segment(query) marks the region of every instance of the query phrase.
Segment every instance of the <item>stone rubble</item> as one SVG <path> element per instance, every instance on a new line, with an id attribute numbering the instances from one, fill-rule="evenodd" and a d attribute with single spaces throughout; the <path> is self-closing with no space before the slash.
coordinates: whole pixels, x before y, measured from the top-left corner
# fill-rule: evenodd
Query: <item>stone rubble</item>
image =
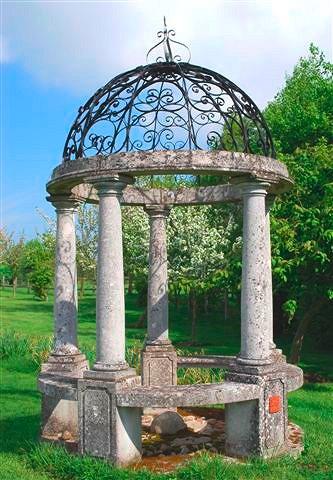
<path id="1" fill-rule="evenodd" d="M 176 456 L 181 463 L 195 454 L 202 450 L 215 454 L 224 454 L 225 448 L 225 441 L 224 422 L 221 418 L 224 410 L 218 409 L 207 409 L 207 415 L 200 413 L 196 415 L 191 414 L 192 409 L 184 410 L 178 409 L 179 413 L 171 412 L 166 412 L 161 415 L 169 414 L 178 415 L 186 425 L 186 429 L 172 435 L 162 435 L 151 431 L 152 424 L 161 416 L 145 415 L 142 416 L 142 433 L 143 455 L 143 462 L 145 457 L 159 457 L 171 457 Z M 294 450 L 296 455 L 303 447 L 303 432 L 296 424 L 288 423 L 288 435 L 291 452 Z M 217 418 L 213 418 L 215 410 Z"/>

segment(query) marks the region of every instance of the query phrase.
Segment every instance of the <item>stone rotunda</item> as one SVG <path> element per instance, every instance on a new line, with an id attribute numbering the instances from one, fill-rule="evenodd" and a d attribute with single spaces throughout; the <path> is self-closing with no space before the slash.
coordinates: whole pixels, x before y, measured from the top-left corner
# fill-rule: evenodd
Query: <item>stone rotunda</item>
<path id="1" fill-rule="evenodd" d="M 141 410 L 225 404 L 225 453 L 230 456 L 244 457 L 255 455 L 263 457 L 277 456 L 290 450 L 287 429 L 287 393 L 300 387 L 304 379 L 300 368 L 287 364 L 283 353 L 274 345 L 269 209 L 276 195 L 292 187 L 286 166 L 276 160 L 271 136 L 262 114 L 252 100 L 235 84 L 218 73 L 191 64 L 172 52 L 173 44 L 188 53 L 187 47 L 174 40 L 174 31 L 166 28 L 158 34 L 160 42 L 149 51 L 147 64 L 117 76 L 100 89 L 81 107 L 66 140 L 62 163 L 55 168 L 47 185 L 48 199 L 55 208 L 57 219 L 54 320 L 54 348 L 39 376 L 39 388 L 42 393 L 42 439 L 72 441 L 80 453 L 108 459 L 118 465 L 130 464 L 141 458 Z M 224 202 L 241 202 L 243 206 L 243 245 L 241 311 L 241 348 L 238 356 L 206 356 L 178 357 L 168 335 L 168 297 L 166 221 L 173 206 L 217 204 Z M 141 377 L 125 361 L 125 319 L 121 205 L 142 205 L 150 219 L 150 242 L 147 311 L 147 335 L 141 357 Z M 96 362 L 90 366 L 79 348 L 77 337 L 77 302 L 75 212 L 81 202 L 99 204 L 98 261 L 96 312 Z M 228 183 L 213 186 L 170 189 L 137 187 L 136 177 L 168 174 L 194 176 L 206 174 L 228 178 Z M 227 371 L 223 383 L 177 386 L 177 367 L 221 367 Z M 159 48 L 163 55 L 150 64 L 150 56 Z"/>

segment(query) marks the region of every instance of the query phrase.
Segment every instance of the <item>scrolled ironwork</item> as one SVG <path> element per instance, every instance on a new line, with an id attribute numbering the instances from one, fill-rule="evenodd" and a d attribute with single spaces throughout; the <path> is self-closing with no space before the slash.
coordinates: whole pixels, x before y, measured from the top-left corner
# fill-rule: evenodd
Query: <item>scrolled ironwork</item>
<path id="1" fill-rule="evenodd" d="M 96 155 L 105 155 L 125 151 L 183 150 L 216 148 L 241 152 L 262 154 L 266 156 L 275 157 L 273 142 L 267 125 L 259 109 L 247 94 L 231 81 L 216 72 L 184 62 L 175 62 L 172 53 L 168 61 L 154 63 L 139 67 L 116 77 L 99 90 L 79 109 L 77 117 L 71 128 L 64 147 L 63 155 L 64 161 Z"/>

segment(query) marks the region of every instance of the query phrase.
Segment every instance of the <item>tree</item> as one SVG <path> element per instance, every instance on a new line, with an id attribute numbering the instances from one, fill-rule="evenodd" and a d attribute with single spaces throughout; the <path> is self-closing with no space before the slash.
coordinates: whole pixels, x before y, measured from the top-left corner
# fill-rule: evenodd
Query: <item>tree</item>
<path id="1" fill-rule="evenodd" d="M 94 205 L 81 204 L 78 209 L 76 234 L 77 250 L 77 262 L 79 285 L 79 297 L 82 298 L 84 294 L 85 280 L 91 280 L 94 284 L 96 281 L 97 250 L 98 240 L 98 208 Z"/>
<path id="2" fill-rule="evenodd" d="M 8 234 L 3 228 L 0 232 L 0 247 L 1 263 L 3 268 L 10 276 L 12 284 L 13 290 L 13 296 L 16 297 L 16 291 L 18 279 L 19 274 L 21 270 L 24 250 L 24 239 L 23 234 L 16 243 L 13 237 L 13 234 Z"/>
<path id="3" fill-rule="evenodd" d="M 311 43 L 309 57 L 301 58 L 295 67 L 292 75 L 287 77 L 285 86 L 275 97 L 265 110 L 264 114 L 272 133 L 277 151 L 283 153 L 293 153 L 296 148 L 303 148 L 307 145 L 314 146 L 322 136 L 331 144 L 333 140 L 333 65 L 325 60 L 324 54 Z"/>
<path id="4" fill-rule="evenodd" d="M 32 289 L 36 297 L 41 300 L 48 300 L 48 291 L 52 283 L 54 268 L 55 238 L 52 232 L 47 232 L 26 243 L 24 250 L 23 268 L 29 278 Z"/>
<path id="5" fill-rule="evenodd" d="M 295 363 L 299 362 L 303 339 L 312 319 L 318 318 L 321 309 L 333 312 L 332 305 L 330 301 L 333 297 L 333 270 L 332 266 L 333 236 L 333 146 L 322 140 L 315 146 L 296 150 L 293 155 L 283 156 L 295 181 L 294 189 L 277 200 L 272 212 L 272 254 L 275 291 L 283 292 L 284 301 L 283 308 L 290 321 L 294 319 L 298 320 L 289 360 Z"/>
<path id="6" fill-rule="evenodd" d="M 295 330 L 290 356 L 290 362 L 298 363 L 304 338 L 313 319 L 323 322 L 320 312 L 332 312 L 332 287 L 329 282 L 332 277 L 332 265 L 331 261 L 333 228 L 332 223 L 332 193 L 333 171 L 332 154 L 333 126 L 333 66 L 315 46 L 311 45 L 309 57 L 300 59 L 291 76 L 287 78 L 285 87 L 279 92 L 264 112 L 274 138 L 278 153 L 278 158 L 286 163 L 295 183 L 293 190 L 278 198 L 272 211 L 272 254 L 274 285 L 274 297 L 278 296 L 282 299 L 280 303 L 288 321 Z M 327 333 L 332 333 L 333 329 L 330 322 Z M 279 313 L 275 309 L 274 318 Z"/>
<path id="7" fill-rule="evenodd" d="M 142 207 L 131 207 L 122 207 L 123 250 L 124 254 L 124 262 L 125 274 L 128 280 L 128 292 L 132 294 L 133 286 L 144 288 L 143 284 L 147 283 L 149 246 L 149 221 L 148 216 L 144 211 Z"/>
<path id="8" fill-rule="evenodd" d="M 225 252 L 230 248 L 229 244 L 230 226 L 225 226 L 221 223 L 214 225 L 210 216 L 210 212 L 213 207 L 205 206 L 193 206 L 191 207 L 174 207 L 171 212 L 168 223 L 168 243 L 169 277 L 170 290 L 183 293 L 189 295 L 191 323 L 191 340 L 194 344 L 196 340 L 198 296 L 206 293 L 214 286 L 214 276 L 225 267 Z"/>

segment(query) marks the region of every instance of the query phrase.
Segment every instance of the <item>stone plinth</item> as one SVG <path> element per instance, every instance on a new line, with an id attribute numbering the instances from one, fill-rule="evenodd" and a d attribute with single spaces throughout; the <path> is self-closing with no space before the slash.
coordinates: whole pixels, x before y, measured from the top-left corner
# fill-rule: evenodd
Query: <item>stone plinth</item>
<path id="1" fill-rule="evenodd" d="M 131 388 L 131 385 L 139 382 L 139 376 L 131 379 L 126 379 L 115 382 L 85 379 L 78 381 L 79 427 L 79 453 L 106 459 L 116 465 L 128 465 L 141 459 L 141 419 L 142 409 L 117 406 L 117 393 L 123 388 Z"/>
<path id="2" fill-rule="evenodd" d="M 141 354 L 141 366 L 142 384 L 148 386 L 160 386 L 177 385 L 177 355 L 174 348 L 170 343 L 165 345 L 146 345 Z"/>
<path id="3" fill-rule="evenodd" d="M 299 388 L 299 383 L 302 379 L 301 370 L 296 368 L 294 370 L 295 377 L 291 377 L 290 372 L 294 372 L 289 366 L 282 361 L 270 366 L 258 367 L 237 366 L 236 370 L 227 374 L 226 380 L 243 384 L 260 386 L 259 398 L 247 401 L 230 403 L 225 406 L 226 438 L 226 455 L 238 457 L 248 457 L 252 456 L 271 457 L 280 455 L 289 451 L 290 447 L 288 440 L 288 420 L 287 393 L 290 389 Z"/>

